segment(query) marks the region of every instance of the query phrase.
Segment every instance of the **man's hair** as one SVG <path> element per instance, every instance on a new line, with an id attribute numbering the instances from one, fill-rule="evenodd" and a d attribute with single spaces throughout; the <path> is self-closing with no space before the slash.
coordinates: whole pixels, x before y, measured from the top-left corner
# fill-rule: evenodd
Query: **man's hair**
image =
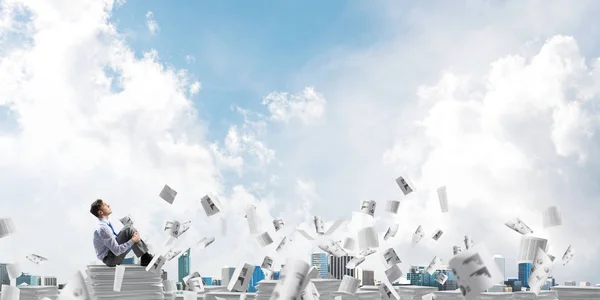
<path id="1" fill-rule="evenodd" d="M 90 211 L 95 217 L 99 217 L 98 212 L 101 208 L 103 204 L 103 200 L 100 199 L 96 199 L 91 205 Z"/>

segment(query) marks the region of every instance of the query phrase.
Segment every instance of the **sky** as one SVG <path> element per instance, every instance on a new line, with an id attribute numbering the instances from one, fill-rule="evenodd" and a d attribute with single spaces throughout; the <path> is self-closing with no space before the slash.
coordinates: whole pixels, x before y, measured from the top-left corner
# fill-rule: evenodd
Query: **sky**
<path id="1" fill-rule="evenodd" d="M 404 262 L 399 265 L 405 274 L 411 265 L 427 265 L 435 255 L 449 262 L 453 245 L 462 245 L 465 234 L 494 254 L 506 256 L 506 276 L 516 278 L 520 235 L 503 224 L 518 216 L 534 230 L 533 235 L 549 239 L 549 253 L 557 257 L 552 273 L 560 284 L 567 280 L 600 282 L 600 276 L 591 266 L 600 264 L 600 227 L 599 142 L 600 46 L 598 41 L 600 4 L 596 1 L 421 1 L 411 4 L 394 1 L 256 1 L 250 2 L 81 0 L 0 0 L 0 168 L 1 190 L 0 217 L 11 217 L 18 231 L 0 240 L 0 262 L 19 262 L 24 272 L 57 277 L 61 283 L 96 260 L 92 239 L 97 220 L 88 212 L 94 199 L 103 199 L 113 207 L 112 223 L 121 228 L 118 219 L 129 213 L 154 254 L 166 250 L 165 221 L 189 220 L 192 228 L 171 246 L 184 248 L 205 237 L 215 236 L 215 242 L 205 249 L 191 248 L 191 267 L 204 276 L 220 277 L 220 268 L 245 263 L 259 265 L 266 254 L 274 257 L 276 266 L 293 257 L 307 260 L 316 246 L 293 231 L 297 228 L 312 230 L 311 216 L 320 215 L 329 225 L 336 220 L 348 220 L 331 238 L 341 241 L 362 226 L 375 225 L 380 234 L 380 249 L 393 247 Z M 262 230 L 272 232 L 274 244 L 261 248 L 243 216 L 248 205 L 256 206 Z M 224 211 L 208 218 L 198 203 L 205 194 L 217 195 Z M 551 206 L 561 208 L 563 226 L 542 228 L 542 211 Z M 399 175 L 411 179 L 417 190 L 405 197 L 394 181 Z M 362 200 L 378 201 L 374 220 L 358 214 Z M 375 254 L 361 266 L 383 279 L 383 267 Z M 440 212 L 436 189 L 447 185 L 450 212 Z M 166 183 L 179 193 L 172 206 L 157 196 Z M 410 244 L 413 232 L 422 224 L 426 238 L 414 247 Z M 396 237 L 384 242 L 383 233 L 393 222 L 400 225 Z M 569 244 L 577 251 L 566 267 L 559 261 Z M 388 200 L 402 201 L 397 215 L 383 211 Z M 37 266 L 24 257 L 32 252 L 49 259 Z M 175 259 L 164 266 L 171 279 L 177 277 L 177 263 Z M 286 229 L 275 233 L 270 221 L 283 217 Z M 285 235 L 293 241 L 282 253 L 274 249 Z M 428 237 L 438 228 L 445 232 L 438 242 Z M 227 234 L 221 234 L 221 219 L 227 219 Z"/>

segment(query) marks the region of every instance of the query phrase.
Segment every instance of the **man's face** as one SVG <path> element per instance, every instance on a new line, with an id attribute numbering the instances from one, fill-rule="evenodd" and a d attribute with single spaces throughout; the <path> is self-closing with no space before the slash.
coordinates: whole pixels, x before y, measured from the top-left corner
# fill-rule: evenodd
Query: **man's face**
<path id="1" fill-rule="evenodd" d="M 102 216 L 108 216 L 112 213 L 112 209 L 111 209 L 110 205 L 109 205 L 105 202 L 103 202 L 102 206 L 100 208 L 100 213 L 98 213 Z"/>

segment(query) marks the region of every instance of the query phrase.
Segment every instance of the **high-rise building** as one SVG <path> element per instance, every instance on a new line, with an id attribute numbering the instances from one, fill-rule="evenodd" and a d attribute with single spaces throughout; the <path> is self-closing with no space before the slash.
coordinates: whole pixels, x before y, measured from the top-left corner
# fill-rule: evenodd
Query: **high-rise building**
<path id="1" fill-rule="evenodd" d="M 273 274 L 273 278 L 271 279 L 275 280 L 279 280 L 280 276 L 280 272 L 282 271 L 275 271 Z"/>
<path id="2" fill-rule="evenodd" d="M 182 279 L 190 274 L 191 263 L 190 258 L 190 249 L 188 248 L 178 259 L 178 282 L 182 282 L 185 288 L 185 284 Z"/>
<path id="3" fill-rule="evenodd" d="M 53 276 L 44 276 L 42 279 L 43 286 L 56 286 L 58 285 L 57 280 L 57 278 Z"/>
<path id="4" fill-rule="evenodd" d="M 319 277 L 324 279 L 327 275 L 329 271 L 329 267 L 327 254 L 323 252 L 319 252 L 321 253 L 312 253 L 311 258 L 312 266 L 315 266 L 319 271 Z"/>
<path id="5" fill-rule="evenodd" d="M 355 277 L 355 270 L 346 268 L 346 264 L 355 257 L 346 255 L 338 257 L 331 255 L 329 257 L 329 272 L 334 278 L 338 279 L 342 279 L 344 275 L 349 275 L 347 276 Z"/>
<path id="6" fill-rule="evenodd" d="M 25 283 L 28 285 L 35 286 L 40 285 L 40 276 L 30 275 L 32 274 L 26 273 L 22 273 L 22 275 L 16 278 L 16 285 L 21 285 L 19 284 Z"/>
<path id="7" fill-rule="evenodd" d="M 7 264 L 3 263 L 1 264 L 0 265 L 0 292 L 1 290 L 1 286 L 4 285 L 10 285 L 10 279 L 8 275 Z"/>
<path id="8" fill-rule="evenodd" d="M 565 284 L 563 285 L 568 286 L 575 286 L 577 285 L 576 281 L 565 281 Z"/>
<path id="9" fill-rule="evenodd" d="M 221 286 L 222 284 L 222 280 L 220 279 L 213 279 L 212 284 L 214 286 Z"/>
<path id="10" fill-rule="evenodd" d="M 260 266 L 255 266 L 248 288 L 248 292 L 254 293 L 257 292 L 257 288 L 258 284 L 261 280 L 265 279 L 265 275 Z"/>
<path id="11" fill-rule="evenodd" d="M 358 268 L 357 268 L 355 273 L 357 279 L 361 280 L 361 286 L 373 286 L 375 285 L 374 276 L 374 271 L 370 270 L 365 270 Z"/>
<path id="12" fill-rule="evenodd" d="M 453 272 L 446 266 L 442 266 L 431 274 L 425 272 L 426 266 L 411 266 L 408 273 L 406 275 L 407 281 L 409 281 L 410 285 L 427 286 L 438 287 L 438 290 L 456 290 L 458 286 L 456 279 Z M 448 277 L 445 283 L 442 285 L 434 279 L 441 273 L 445 274 Z"/>
<path id="13" fill-rule="evenodd" d="M 212 277 L 202 277 L 203 284 L 206 286 L 211 286 L 213 285 L 213 281 Z"/>
<path id="14" fill-rule="evenodd" d="M 222 269 L 222 284 L 223 286 L 227 286 L 235 270 L 235 268 L 231 267 L 226 267 Z"/>
<path id="15" fill-rule="evenodd" d="M 503 256 L 499 255 L 494 255 L 494 261 L 496 264 L 499 270 L 502 277 L 501 281 L 499 283 L 503 284 L 506 279 L 505 268 L 505 259 Z"/>
<path id="16" fill-rule="evenodd" d="M 523 287 L 529 288 L 528 280 L 530 273 L 532 265 L 532 263 L 530 262 L 525 262 L 523 263 L 519 263 L 518 266 L 518 277 L 519 281 L 521 281 Z"/>
<path id="17" fill-rule="evenodd" d="M 512 291 L 513 292 L 517 292 L 521 291 L 522 286 L 522 282 L 515 278 L 508 278 L 508 280 L 504 282 L 505 285 L 511 287 Z"/>

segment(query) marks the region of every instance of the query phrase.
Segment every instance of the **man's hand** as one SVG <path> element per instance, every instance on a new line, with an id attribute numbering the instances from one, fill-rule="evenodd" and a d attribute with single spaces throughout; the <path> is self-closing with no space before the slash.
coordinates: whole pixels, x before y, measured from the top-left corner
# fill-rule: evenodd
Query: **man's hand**
<path id="1" fill-rule="evenodd" d="M 139 231 L 136 231 L 133 235 L 131 239 L 131 241 L 135 242 L 133 243 L 138 243 L 140 240 L 140 235 Z"/>

